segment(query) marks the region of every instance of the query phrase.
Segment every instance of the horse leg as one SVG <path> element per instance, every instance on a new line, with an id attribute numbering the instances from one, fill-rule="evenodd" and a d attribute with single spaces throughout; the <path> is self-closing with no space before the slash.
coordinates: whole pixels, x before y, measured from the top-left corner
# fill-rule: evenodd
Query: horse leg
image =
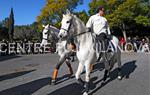
<path id="1" fill-rule="evenodd" d="M 80 74 L 82 73 L 84 66 L 82 63 L 79 63 L 77 71 L 75 75 L 76 78 L 79 84 L 82 86 L 84 85 L 84 81 L 80 78 Z"/>
<path id="2" fill-rule="evenodd" d="M 90 76 L 90 70 L 91 72 L 90 67 L 91 66 L 88 62 L 88 64 L 85 64 L 85 68 L 86 72 L 85 77 L 85 83 L 84 88 L 85 86 L 85 90 L 83 94 L 84 95 L 88 95 L 89 90 L 89 86 Z"/>
<path id="3" fill-rule="evenodd" d="M 110 72 L 110 66 L 108 58 L 107 60 L 106 52 L 104 52 L 104 56 L 105 62 L 104 61 L 105 69 L 103 78 L 103 82 L 104 84 L 106 80 L 109 72 Z"/>
<path id="4" fill-rule="evenodd" d="M 107 52 L 108 46 L 108 40 L 104 39 L 105 37 L 104 35 L 102 42 L 101 40 L 102 46 L 103 53 L 102 51 L 104 60 L 105 69 L 103 79 L 103 83 L 101 84 L 105 83 L 106 80 L 109 72 L 110 72 L 110 66 L 108 58 L 108 50 Z"/>
<path id="5" fill-rule="evenodd" d="M 58 76 L 58 71 L 60 67 L 64 62 L 66 60 L 65 56 L 61 56 L 63 57 L 60 57 L 60 61 L 57 63 L 53 73 L 52 80 L 53 81 L 51 81 L 53 85 L 55 85 L 57 76 Z"/>
<path id="6" fill-rule="evenodd" d="M 121 63 L 121 53 L 122 52 L 118 51 L 117 56 L 118 69 L 118 79 L 121 80 L 122 79 L 121 66 L 122 66 Z"/>
<path id="7" fill-rule="evenodd" d="M 70 63 L 69 60 L 67 60 L 65 61 L 68 67 L 69 71 L 69 77 L 70 79 L 73 73 L 73 71 Z"/>

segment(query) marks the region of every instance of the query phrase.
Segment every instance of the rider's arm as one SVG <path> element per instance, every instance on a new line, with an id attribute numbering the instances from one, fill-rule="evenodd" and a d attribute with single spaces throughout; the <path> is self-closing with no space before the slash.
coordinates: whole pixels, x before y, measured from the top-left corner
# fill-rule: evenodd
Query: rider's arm
<path id="1" fill-rule="evenodd" d="M 111 35 L 110 29 L 107 21 L 107 31 L 108 35 Z"/>

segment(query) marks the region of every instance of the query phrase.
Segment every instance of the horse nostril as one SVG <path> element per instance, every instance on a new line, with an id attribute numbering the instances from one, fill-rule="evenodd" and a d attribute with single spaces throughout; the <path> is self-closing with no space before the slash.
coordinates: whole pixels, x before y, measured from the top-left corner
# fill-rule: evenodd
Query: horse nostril
<path id="1" fill-rule="evenodd" d="M 60 38 L 62 38 L 62 35 L 60 35 Z"/>

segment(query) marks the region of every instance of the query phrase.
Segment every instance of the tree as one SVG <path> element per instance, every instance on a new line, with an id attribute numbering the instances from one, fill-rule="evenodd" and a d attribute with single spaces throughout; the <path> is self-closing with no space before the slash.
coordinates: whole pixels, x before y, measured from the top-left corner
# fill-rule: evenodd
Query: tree
<path id="1" fill-rule="evenodd" d="M 3 27 L 1 20 L 0 22 L 0 28 L 2 28 L 2 25 Z"/>
<path id="2" fill-rule="evenodd" d="M 13 8 L 11 8 L 11 12 L 9 18 L 9 40 L 12 41 L 13 39 L 14 27 L 14 17 Z"/>
<path id="3" fill-rule="evenodd" d="M 5 39 L 9 40 L 8 39 L 9 37 L 8 33 L 8 29 L 9 25 L 8 24 L 9 18 L 6 18 L 0 22 L 0 40 Z"/>
<path id="4" fill-rule="evenodd" d="M 47 0 L 47 2 L 45 6 L 41 11 L 41 13 L 38 17 L 37 15 L 37 22 L 40 23 L 39 26 L 40 30 L 42 30 L 42 25 L 40 24 L 48 24 L 48 23 L 57 27 L 58 28 L 60 27 L 60 23 L 62 16 L 63 13 L 65 13 L 66 9 L 70 9 L 68 10 L 73 11 L 74 8 L 80 3 L 82 3 L 82 0 Z"/>
<path id="5" fill-rule="evenodd" d="M 24 39 L 32 41 L 30 40 L 40 40 L 40 32 L 38 32 L 37 27 L 38 27 L 38 23 L 37 22 L 33 22 L 31 25 L 27 25 L 15 26 L 14 39 L 20 40 L 24 40 Z"/>
<path id="6" fill-rule="evenodd" d="M 133 32 L 136 31 L 140 32 L 139 28 L 140 30 L 143 27 L 149 27 L 149 23 L 150 23 L 149 19 L 150 17 L 150 3 L 149 5 L 148 0 L 92 0 L 94 1 L 89 4 L 91 9 L 90 9 L 89 13 L 92 15 L 97 7 L 101 5 L 103 5 L 107 11 L 106 12 L 106 16 L 105 16 L 107 19 L 112 30 L 113 29 L 121 29 L 122 32 L 125 39 L 127 38 L 126 35 L 127 32 L 128 34 L 130 30 L 133 34 Z"/>
<path id="7" fill-rule="evenodd" d="M 89 17 L 88 16 L 85 10 L 84 10 L 80 12 L 75 12 L 75 16 L 76 14 L 78 18 L 79 17 L 84 23 L 86 23 Z"/>
<path id="8" fill-rule="evenodd" d="M 1 26 L 7 28 L 9 28 L 9 18 L 8 17 L 6 18 L 5 19 L 1 21 Z"/>

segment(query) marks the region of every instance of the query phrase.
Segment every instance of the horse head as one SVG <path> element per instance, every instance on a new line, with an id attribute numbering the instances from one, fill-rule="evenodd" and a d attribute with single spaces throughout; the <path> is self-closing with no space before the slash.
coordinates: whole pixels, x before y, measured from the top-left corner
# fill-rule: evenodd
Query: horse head
<path id="1" fill-rule="evenodd" d="M 48 32 L 49 28 L 50 25 L 48 24 L 46 25 L 42 25 L 44 29 L 43 30 L 43 34 Z"/>
<path id="2" fill-rule="evenodd" d="M 70 31 L 72 30 L 73 20 L 72 22 L 73 18 L 73 14 L 70 14 L 72 13 L 68 10 L 67 9 L 66 14 L 63 14 L 63 17 L 61 23 L 61 27 L 60 31 L 58 35 L 59 38 L 61 38 L 69 36 L 71 32 Z"/>

